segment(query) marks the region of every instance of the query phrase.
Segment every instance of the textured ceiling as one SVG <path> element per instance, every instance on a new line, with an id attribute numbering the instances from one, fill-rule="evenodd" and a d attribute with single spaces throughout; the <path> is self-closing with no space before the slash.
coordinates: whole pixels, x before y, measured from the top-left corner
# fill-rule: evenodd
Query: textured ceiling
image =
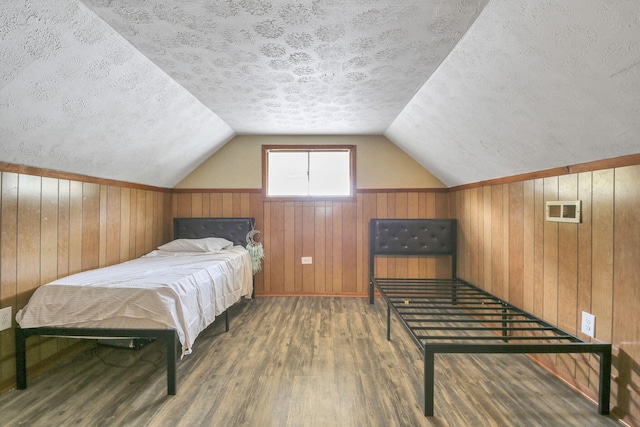
<path id="1" fill-rule="evenodd" d="M 239 134 L 381 134 L 455 45 L 487 1 L 415 0 L 200 0 L 185 2 L 166 0 L 141 2 L 137 0 L 85 0 L 86 4 L 141 52 L 212 110 Z"/>
<path id="2" fill-rule="evenodd" d="M 640 153 L 640 2 L 636 0 L 587 1 L 581 0 L 545 1 L 517 0 L 491 0 L 470 30 L 384 134 L 446 184 L 451 186 L 636 153 Z"/>
<path id="3" fill-rule="evenodd" d="M 57 0 L 25 2 L 2 0 L 0 10 L 0 161 L 158 186 L 173 186 L 233 136 L 233 130 L 187 91 L 164 73 L 91 12 L 76 1 Z"/>
<path id="4" fill-rule="evenodd" d="M 640 152 L 640 10 L 637 0 L 455 0 L 49 0 L 0 0 L 0 161 L 159 186 L 173 186 L 236 134 L 383 134 L 449 186 Z"/>

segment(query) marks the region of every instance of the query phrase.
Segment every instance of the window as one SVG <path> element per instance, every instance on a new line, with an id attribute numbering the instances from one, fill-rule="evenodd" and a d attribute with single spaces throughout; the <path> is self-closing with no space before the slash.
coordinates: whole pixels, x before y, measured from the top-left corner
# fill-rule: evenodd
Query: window
<path id="1" fill-rule="evenodd" d="M 353 198 L 355 194 L 355 146 L 308 146 L 288 145 L 268 146 L 264 145 L 263 150 L 263 190 L 266 198 L 295 199 L 302 199 Z"/>

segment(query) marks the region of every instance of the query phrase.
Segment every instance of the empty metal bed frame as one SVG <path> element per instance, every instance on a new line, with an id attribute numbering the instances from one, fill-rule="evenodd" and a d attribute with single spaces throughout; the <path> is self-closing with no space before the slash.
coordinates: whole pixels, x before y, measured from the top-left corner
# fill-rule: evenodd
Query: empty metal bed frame
<path id="1" fill-rule="evenodd" d="M 373 305 L 375 289 L 380 292 L 387 304 L 387 340 L 390 340 L 391 314 L 392 310 L 423 354 L 424 360 L 424 416 L 434 416 L 434 390 L 435 354 L 510 353 L 538 354 L 547 353 L 590 353 L 599 355 L 599 373 L 598 414 L 606 415 L 610 412 L 611 344 L 587 342 L 479 288 L 456 277 L 456 249 L 457 235 L 455 219 L 371 219 L 370 224 L 370 278 L 369 301 Z M 392 256 L 449 256 L 451 260 L 451 276 L 442 279 L 398 278 L 377 278 L 375 274 L 375 259 L 377 255 Z"/>

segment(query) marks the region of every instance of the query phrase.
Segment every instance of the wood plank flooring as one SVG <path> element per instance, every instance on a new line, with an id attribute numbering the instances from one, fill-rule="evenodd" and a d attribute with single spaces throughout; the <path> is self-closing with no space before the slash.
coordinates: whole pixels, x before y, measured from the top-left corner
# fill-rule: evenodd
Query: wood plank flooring
<path id="1" fill-rule="evenodd" d="M 385 340 L 386 307 L 381 299 L 371 307 L 365 298 L 271 297 L 238 304 L 231 309 L 231 331 L 224 334 L 224 324 L 217 322 L 198 337 L 192 354 L 185 357 L 178 365 L 178 395 L 167 397 L 163 347 L 153 343 L 138 351 L 95 346 L 30 379 L 28 390 L 13 390 L 0 396 L 0 424 L 4 426 L 261 426 L 587 426 L 613 426 L 619 424 L 611 418 L 598 415 L 595 405 L 522 355 L 443 355 L 436 358 L 435 417 L 423 417 L 423 364 L 421 354 L 397 320 L 393 318 L 392 342 Z"/>

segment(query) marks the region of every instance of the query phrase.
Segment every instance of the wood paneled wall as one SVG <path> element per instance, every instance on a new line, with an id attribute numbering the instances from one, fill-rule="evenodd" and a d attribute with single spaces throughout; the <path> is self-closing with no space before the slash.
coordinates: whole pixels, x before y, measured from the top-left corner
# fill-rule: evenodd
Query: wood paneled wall
<path id="1" fill-rule="evenodd" d="M 400 191 L 360 192 L 354 202 L 263 202 L 261 193 L 252 191 L 224 192 L 181 192 L 173 194 L 172 214 L 177 217 L 236 216 L 250 216 L 256 218 L 256 228 L 260 230 L 266 256 L 263 265 L 263 271 L 256 276 L 256 295 L 356 295 L 363 296 L 367 294 L 369 277 L 368 260 L 369 249 L 368 226 L 370 218 L 448 218 L 448 193 L 440 191 L 420 191 Z M 448 259 L 389 258 L 381 257 L 376 260 L 376 271 L 381 275 L 409 277 L 448 275 L 450 271 Z M 301 257 L 313 257 L 312 265 L 302 265 Z"/>
<path id="2" fill-rule="evenodd" d="M 170 205 L 171 199 L 168 192 L 150 190 L 0 171 L 0 303 L 2 307 L 11 306 L 15 317 L 16 311 L 24 306 L 35 289 L 42 284 L 63 276 L 132 259 L 152 250 L 169 239 L 171 230 Z M 0 389 L 11 386 L 15 380 L 15 357 L 14 328 L 0 332 Z M 30 366 L 39 363 L 70 345 L 73 341 L 68 339 L 32 338 L 29 342 L 27 361 Z"/>
<path id="3" fill-rule="evenodd" d="M 640 414 L 640 297 L 640 165 L 615 168 L 464 189 L 450 193 L 452 216 L 459 220 L 459 276 L 571 332 L 586 338 L 580 331 L 582 310 L 596 315 L 596 340 L 614 343 L 614 369 L 612 395 L 616 415 L 638 425 Z M 570 381 L 578 388 L 593 396 L 597 388 L 597 359 L 563 356 L 540 356 L 538 360 Z M 544 217 L 547 200 L 582 200 L 582 222 L 578 224 L 547 222 Z"/>

